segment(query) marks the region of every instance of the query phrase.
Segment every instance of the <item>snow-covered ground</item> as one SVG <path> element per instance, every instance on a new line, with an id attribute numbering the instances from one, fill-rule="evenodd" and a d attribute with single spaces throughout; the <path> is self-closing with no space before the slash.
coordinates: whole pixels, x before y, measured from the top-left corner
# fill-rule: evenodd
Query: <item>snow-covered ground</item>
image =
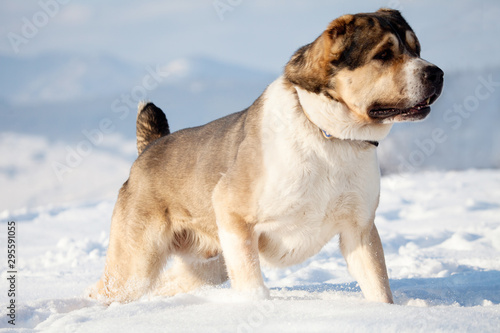
<path id="1" fill-rule="evenodd" d="M 376 220 L 384 246 L 396 305 L 371 303 L 364 300 L 358 287 L 349 275 L 335 239 L 326 245 L 320 253 L 302 264 L 286 269 L 264 269 L 266 283 L 271 289 L 271 301 L 247 302 L 238 299 L 226 285 L 215 288 L 207 288 L 173 297 L 144 298 L 129 304 L 113 304 L 107 308 L 85 297 L 85 289 L 99 278 L 104 265 L 113 201 L 88 202 L 37 208 L 16 213 L 5 213 L 1 220 L 15 220 L 17 224 L 19 262 L 16 328 L 25 328 L 26 333 L 37 329 L 44 332 L 348 332 L 376 331 L 381 332 L 497 332 L 500 325 L 500 170 L 470 170 L 391 175 L 383 178 L 381 200 Z M 0 327 L 9 329 L 5 314 L 6 309 L 3 305 Z M 6 260 L 0 260 L 1 279 L 6 280 Z M 1 293 L 1 304 L 7 304 L 6 293 Z M 5 230 L 8 226 L 3 222 L 0 227 Z"/>
<path id="2" fill-rule="evenodd" d="M 411 0 L 309 1 L 168 1 L 84 1 L 40 0 L 0 2 L 0 213 L 0 247 L 4 248 L 9 220 L 17 221 L 19 271 L 17 285 L 17 326 L 18 331 L 79 332 L 329 332 L 334 331 L 499 332 L 500 322 L 500 43 L 499 0 L 415 1 Z M 135 106 L 140 99 L 151 99 L 166 112 L 172 130 L 195 126 L 248 107 L 280 72 L 292 53 L 300 46 L 312 41 L 332 19 L 342 14 L 377 10 L 382 6 L 400 9 L 419 37 L 422 47 L 422 56 L 445 70 L 445 88 L 427 120 L 417 124 L 397 124 L 378 149 L 384 175 L 377 224 L 383 241 L 396 305 L 368 304 L 349 275 L 335 239 L 316 256 L 298 266 L 283 270 L 264 269 L 266 282 L 271 288 L 272 301 L 242 303 L 226 285 L 168 298 L 143 299 L 134 303 L 105 307 L 83 297 L 85 289 L 99 278 L 104 265 L 111 213 L 119 186 L 124 182 L 135 156 Z M 6 321 L 7 287 L 7 251 L 0 252 L 0 332 L 13 329 Z M 16 46 L 12 33 L 25 40 Z M 230 6 L 222 14 L 215 4 Z"/>

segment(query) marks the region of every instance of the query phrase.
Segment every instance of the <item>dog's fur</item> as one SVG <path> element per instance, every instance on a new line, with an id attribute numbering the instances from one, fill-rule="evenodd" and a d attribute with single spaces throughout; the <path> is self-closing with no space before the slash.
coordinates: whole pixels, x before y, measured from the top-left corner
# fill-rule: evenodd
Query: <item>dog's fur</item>
<path id="1" fill-rule="evenodd" d="M 164 113 L 151 103 L 140 105 L 137 122 L 138 158 L 133 165 L 129 177 L 120 191 L 113 215 L 106 265 L 102 278 L 91 291 L 91 296 L 107 302 L 135 300 L 148 291 L 158 295 L 170 295 L 191 290 L 205 284 L 219 284 L 230 278 L 232 287 L 253 297 L 264 298 L 270 296 L 261 274 L 260 265 L 284 266 L 296 264 L 317 253 L 335 235 L 340 234 L 340 247 L 351 273 L 357 280 L 366 298 L 373 301 L 392 302 L 382 246 L 374 221 L 379 195 L 380 178 L 375 143 L 386 136 L 394 122 L 424 119 L 430 111 L 429 105 L 439 96 L 443 83 L 443 71 L 421 59 L 418 39 L 398 11 L 382 9 L 375 13 L 346 15 L 334 20 L 314 42 L 299 49 L 287 64 L 283 75 L 273 82 L 249 108 L 199 127 L 187 129 L 170 134 Z M 176 262 L 164 275 L 160 274 L 167 259 L 173 256 Z"/>

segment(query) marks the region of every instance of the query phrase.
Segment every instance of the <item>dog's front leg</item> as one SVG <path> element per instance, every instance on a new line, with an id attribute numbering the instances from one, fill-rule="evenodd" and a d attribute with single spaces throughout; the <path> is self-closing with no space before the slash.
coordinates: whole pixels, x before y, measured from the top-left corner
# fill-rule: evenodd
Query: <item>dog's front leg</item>
<path id="1" fill-rule="evenodd" d="M 373 223 L 360 232 L 359 228 L 350 228 L 340 234 L 340 246 L 347 263 L 350 272 L 358 282 L 363 293 L 367 300 L 389 303 L 393 303 L 392 295 L 389 284 L 383 249 L 377 229 Z"/>
<path id="2" fill-rule="evenodd" d="M 253 226 L 248 224 L 243 220 L 232 214 L 218 214 L 217 218 L 217 222 L 219 229 L 219 237 L 226 265 L 232 288 L 245 294 L 245 296 L 255 299 L 265 299 L 269 298 L 269 291 L 264 284 L 260 267 L 258 248 L 258 239 L 256 234 L 254 233 Z"/>

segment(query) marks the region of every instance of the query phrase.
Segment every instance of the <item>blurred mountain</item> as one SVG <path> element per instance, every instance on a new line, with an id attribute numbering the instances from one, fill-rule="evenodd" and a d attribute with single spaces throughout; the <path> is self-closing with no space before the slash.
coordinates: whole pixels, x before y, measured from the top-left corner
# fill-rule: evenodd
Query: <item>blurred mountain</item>
<path id="1" fill-rule="evenodd" d="M 15 105 L 31 105 L 73 101 L 79 99 L 101 96 L 117 92 L 128 87 L 134 77 L 141 73 L 136 67 L 113 57 L 103 55 L 97 56 L 89 56 L 62 54 L 46 54 L 36 57 L 14 57 L 0 56 L 0 73 L 1 81 L 0 98 L 6 100 Z"/>
<path id="2" fill-rule="evenodd" d="M 109 57 L 93 57 L 62 55 L 46 55 L 34 58 L 0 58 L 0 156 L 0 187 L 10 189 L 0 194 L 1 210 L 80 200 L 112 198 L 127 176 L 130 166 L 137 155 L 135 147 L 135 123 L 137 102 L 142 99 L 151 100 L 165 111 L 172 130 L 201 125 L 222 116 L 244 109 L 250 105 L 279 74 L 264 72 L 203 57 L 186 57 L 159 64 L 140 66 Z M 443 94 L 433 107 L 430 115 L 424 122 L 396 124 L 389 135 L 378 147 L 380 165 L 383 173 L 408 173 L 433 169 L 500 168 L 500 67 L 487 69 L 467 70 L 446 73 Z"/>
<path id="3" fill-rule="evenodd" d="M 105 118 L 113 120 L 113 129 L 127 138 L 135 140 L 135 122 L 136 106 L 139 101 L 144 99 L 153 101 L 166 112 L 173 130 L 202 124 L 216 118 L 248 107 L 277 75 L 220 62 L 211 59 L 199 57 L 177 59 L 163 64 L 158 64 L 141 67 L 108 57 L 92 57 L 61 55 L 45 55 L 34 58 L 16 58 L 0 57 L 0 113 L 0 132 L 11 131 L 44 136 L 51 140 L 70 141 L 80 140 L 83 131 L 99 127 L 99 122 Z"/>
<path id="4" fill-rule="evenodd" d="M 100 128 L 102 120 L 111 122 L 112 131 L 127 140 L 135 141 L 135 117 L 137 101 L 144 99 L 154 101 L 166 113 L 172 130 L 200 125 L 215 119 L 248 107 L 279 74 L 260 71 L 203 57 L 188 57 L 142 67 L 105 56 L 93 57 L 62 55 L 44 55 L 36 58 L 0 58 L 0 74 L 2 78 L 0 89 L 0 132 L 12 132 L 42 136 L 53 142 L 77 142 L 86 138 L 84 133 Z M 452 169 L 500 167 L 500 132 L 496 129 L 500 123 L 500 68 L 491 68 L 446 72 L 443 94 L 433 107 L 431 114 L 424 122 L 416 124 L 410 123 L 396 124 L 388 138 L 381 143 L 379 150 L 382 170 L 387 173 L 433 169 Z"/>

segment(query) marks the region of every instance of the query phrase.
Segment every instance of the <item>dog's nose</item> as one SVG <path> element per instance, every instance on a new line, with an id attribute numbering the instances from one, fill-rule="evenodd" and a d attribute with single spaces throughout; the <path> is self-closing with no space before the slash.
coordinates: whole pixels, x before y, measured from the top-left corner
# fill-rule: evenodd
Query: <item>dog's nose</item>
<path id="1" fill-rule="evenodd" d="M 435 66 L 428 66 L 424 69 L 423 74 L 423 76 L 424 80 L 428 82 L 437 87 L 442 86 L 443 82 L 444 73 L 439 67 Z"/>

